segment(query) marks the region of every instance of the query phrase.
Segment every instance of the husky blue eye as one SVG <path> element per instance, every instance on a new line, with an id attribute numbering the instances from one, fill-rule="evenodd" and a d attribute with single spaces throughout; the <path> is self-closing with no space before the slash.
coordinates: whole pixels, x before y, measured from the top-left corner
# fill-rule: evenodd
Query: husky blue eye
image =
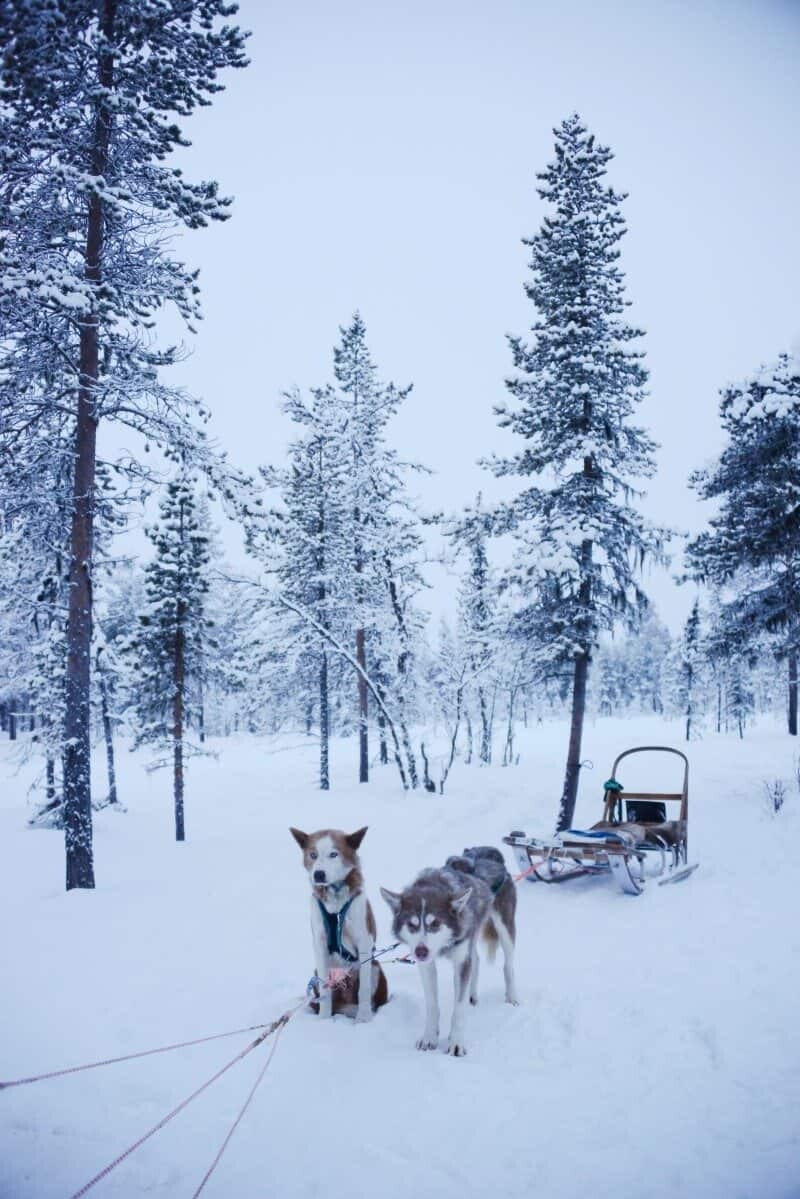
<path id="1" fill-rule="evenodd" d="M 339 856 L 337 851 L 332 851 L 329 855 L 330 858 L 336 858 Z"/>
<path id="2" fill-rule="evenodd" d="M 316 860 L 318 856 L 317 852 L 312 850 L 309 856 L 310 856 L 311 860 Z"/>

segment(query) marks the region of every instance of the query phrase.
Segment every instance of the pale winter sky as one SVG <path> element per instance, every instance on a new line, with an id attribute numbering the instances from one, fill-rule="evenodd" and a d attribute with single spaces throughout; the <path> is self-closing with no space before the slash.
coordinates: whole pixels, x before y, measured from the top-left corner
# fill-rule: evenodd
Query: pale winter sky
<path id="1" fill-rule="evenodd" d="M 242 0 L 239 23 L 252 30 L 249 69 L 226 78 L 227 90 L 186 128 L 195 145 L 182 162 L 189 177 L 214 176 L 236 203 L 229 223 L 185 238 L 180 252 L 200 269 L 206 315 L 192 358 L 173 373 L 212 407 L 212 432 L 243 468 L 281 460 L 290 428 L 278 409 L 280 390 L 327 381 L 338 328 L 360 307 L 383 377 L 415 387 L 392 431 L 399 451 L 436 471 L 418 490 L 428 505 L 454 511 L 480 488 L 494 496 L 498 486 L 475 460 L 511 444 L 492 414 L 511 361 L 504 334 L 528 330 L 534 309 L 523 293 L 528 252 L 519 239 L 538 230 L 545 209 L 535 192 L 535 174 L 552 158 L 552 127 L 575 109 L 614 154 L 608 181 L 631 195 L 624 207 L 629 232 L 622 246 L 632 317 L 645 331 L 652 390 L 640 417 L 661 445 L 659 477 L 650 484 L 647 510 L 660 521 L 696 530 L 705 516 L 686 484 L 688 473 L 720 448 L 716 390 L 791 345 L 800 350 L 800 138 L 800 2 L 796 0 L 572 0 L 569 5 L 533 0 L 433 0 L 264 3 Z M 649 588 L 669 624 L 680 623 L 693 595 L 656 574 Z M 435 611 L 452 595 L 452 584 L 436 573 Z M 234 531 L 225 534 L 228 552 L 241 562 Z"/>

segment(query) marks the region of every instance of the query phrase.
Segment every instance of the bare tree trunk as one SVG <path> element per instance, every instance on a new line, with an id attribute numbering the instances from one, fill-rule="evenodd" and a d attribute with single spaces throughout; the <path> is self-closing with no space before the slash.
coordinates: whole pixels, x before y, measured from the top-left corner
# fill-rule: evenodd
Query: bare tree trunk
<path id="1" fill-rule="evenodd" d="M 685 739 L 688 743 L 690 740 L 692 719 L 693 713 L 693 697 L 692 693 L 693 677 L 693 669 L 690 663 L 687 668 L 687 697 L 686 716 Z"/>
<path id="2" fill-rule="evenodd" d="M 384 765 L 388 764 L 388 748 L 386 732 L 386 719 L 383 710 L 379 707 L 377 713 L 377 721 L 379 733 L 379 756 L 380 764 Z M 383 689 L 379 687 L 382 698 L 384 694 Z"/>
<path id="3" fill-rule="evenodd" d="M 423 763 L 423 777 L 425 790 L 429 792 L 435 792 L 436 787 L 431 778 L 430 778 L 428 757 L 423 741 L 420 746 L 420 753 Z"/>
<path id="4" fill-rule="evenodd" d="M 98 366 L 98 335 L 96 318 L 90 317 L 81 329 L 80 344 L 81 375 L 79 385 L 68 610 L 66 686 L 65 690 L 64 811 L 67 889 L 94 887 L 90 760 L 90 702 L 92 607 L 91 563 L 93 550 L 94 490 L 96 463 L 96 421 L 94 393 Z M 90 236 L 95 222 L 102 226 L 102 213 L 90 216 Z M 91 208 L 99 208 L 99 202 L 92 197 Z M 92 261 L 87 248 L 87 261 Z"/>
<path id="5" fill-rule="evenodd" d="M 200 744 L 204 744 L 206 739 L 205 724 L 205 711 L 204 700 L 205 696 L 204 683 L 204 664 L 201 658 L 200 669 L 198 675 L 198 735 Z"/>
<path id="6" fill-rule="evenodd" d="M 8 732 L 10 741 L 15 741 L 17 738 L 17 716 L 13 706 L 10 706 L 8 714 Z M 12 705 L 15 701 L 12 700 Z"/>
<path id="7" fill-rule="evenodd" d="M 4 703 L 0 703 L 0 731 L 6 732 L 8 727 L 8 706 Z"/>
<path id="8" fill-rule="evenodd" d="M 359 783 L 365 783 L 369 781 L 368 724 L 368 692 L 365 678 L 366 670 L 365 628 L 359 628 L 356 632 L 356 659 L 360 669 L 358 676 L 359 730 Z"/>
<path id="9" fill-rule="evenodd" d="M 585 712 L 586 688 L 590 658 L 585 653 L 575 657 L 572 696 L 571 727 L 565 776 L 556 831 L 563 831 L 570 828 L 574 817 L 581 762 L 581 748 L 583 727 Z"/>
<path id="10" fill-rule="evenodd" d="M 185 636 L 183 618 L 183 601 L 179 600 L 175 643 L 173 707 L 173 740 L 174 762 L 173 774 L 174 792 L 175 826 L 176 841 L 185 841 L 184 810 L 184 713 L 185 691 Z"/>
<path id="11" fill-rule="evenodd" d="M 99 330 L 96 310 L 81 320 L 80 334 L 72 520 L 71 529 L 67 631 L 66 708 L 64 731 L 64 813 L 67 889 L 95 887 L 92 836 L 90 753 L 90 705 L 92 598 L 91 574 L 94 526 L 97 416 L 96 396 L 99 368 Z M 116 0 L 100 0 L 100 22 L 105 41 L 98 59 L 98 80 L 100 92 L 92 136 L 90 170 L 93 178 L 106 177 L 111 129 L 111 116 L 108 100 L 113 84 L 113 46 Z M 85 258 L 85 279 L 96 289 L 102 279 L 105 225 L 103 203 L 96 189 L 89 196 Z"/>
<path id="12" fill-rule="evenodd" d="M 324 648 L 321 653 L 319 683 L 320 701 L 320 790 L 328 790 L 330 785 L 329 778 L 329 705 L 328 682 L 328 657 L 327 652 Z"/>
<path id="13" fill-rule="evenodd" d="M 417 789 L 419 781 L 416 759 L 403 712 L 399 721 L 403 745 L 408 766 L 409 778 L 412 789 Z"/>
<path id="14" fill-rule="evenodd" d="M 395 724 L 377 688 L 355 658 L 345 649 L 332 632 L 321 623 L 307 610 L 281 594 L 275 596 L 277 602 L 305 620 L 340 657 L 349 664 L 364 681 L 374 698 L 377 706 L 383 710 L 388 728 L 392 738 L 395 760 L 404 790 L 408 789 L 408 780 Z"/>
<path id="15" fill-rule="evenodd" d="M 790 735 L 797 736 L 798 728 L 798 661 L 797 654 L 791 653 L 788 659 L 789 690 L 788 697 L 788 731 Z"/>
<path id="16" fill-rule="evenodd" d="M 509 695 L 507 725 L 506 738 L 503 757 L 503 767 L 512 764 L 513 760 L 514 734 L 514 711 L 516 692 L 516 688 L 511 687 L 509 691 Z"/>
<path id="17" fill-rule="evenodd" d="M 55 807 L 57 802 L 56 793 L 55 764 L 54 756 L 48 751 L 46 755 L 46 763 L 45 767 L 46 779 L 46 806 L 49 808 Z"/>
<path id="18" fill-rule="evenodd" d="M 450 750 L 449 757 L 442 774 L 439 786 L 440 794 L 444 794 L 444 787 L 455 759 L 457 747 L 457 742 L 463 708 L 464 683 L 462 675 L 462 681 L 459 685 L 456 692 L 456 705 L 455 718 L 450 743 Z"/>
<path id="19" fill-rule="evenodd" d="M 399 708 L 399 721 L 412 789 L 417 789 L 419 782 L 416 760 L 407 727 L 406 714 L 406 687 L 410 658 L 410 650 L 408 632 L 401 602 L 398 593 L 391 559 L 385 554 L 384 561 L 387 573 L 389 595 L 401 640 L 401 648 L 397 663 L 399 686 L 397 699 Z"/>
<path id="20" fill-rule="evenodd" d="M 491 721 L 483 688 L 479 687 L 478 692 L 481 726 L 481 736 L 479 754 L 479 759 L 482 764 L 487 765 L 491 764 L 492 756 L 492 734 Z"/>
<path id="21" fill-rule="evenodd" d="M 108 803 L 113 804 L 118 803 L 115 770 L 115 762 L 112 724 L 109 707 L 107 682 L 102 670 L 98 670 L 101 701 L 101 712 L 107 763 L 108 785 Z"/>
<path id="22" fill-rule="evenodd" d="M 471 764 L 473 755 L 473 732 L 471 719 L 468 710 L 465 708 L 465 720 L 467 736 L 466 752 L 465 757 L 465 764 Z"/>

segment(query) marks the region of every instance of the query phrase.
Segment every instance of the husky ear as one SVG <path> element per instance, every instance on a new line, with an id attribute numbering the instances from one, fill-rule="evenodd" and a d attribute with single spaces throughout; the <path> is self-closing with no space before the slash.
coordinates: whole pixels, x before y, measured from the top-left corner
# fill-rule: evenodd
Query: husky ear
<path id="1" fill-rule="evenodd" d="M 456 913 L 459 913 L 463 910 L 472 894 L 473 888 L 469 887 L 459 896 L 451 901 L 451 906 Z"/>
<path id="2" fill-rule="evenodd" d="M 290 827 L 289 831 L 303 852 L 306 848 L 309 840 L 309 835 L 293 827 Z"/>
<path id="3" fill-rule="evenodd" d="M 381 887 L 380 890 L 382 896 L 391 909 L 396 914 L 399 909 L 401 901 L 401 895 L 390 891 L 385 888 Z"/>
<path id="4" fill-rule="evenodd" d="M 364 827 L 352 833 L 345 836 L 345 840 L 348 846 L 354 850 L 358 850 L 363 840 L 369 826 L 364 826 Z"/>

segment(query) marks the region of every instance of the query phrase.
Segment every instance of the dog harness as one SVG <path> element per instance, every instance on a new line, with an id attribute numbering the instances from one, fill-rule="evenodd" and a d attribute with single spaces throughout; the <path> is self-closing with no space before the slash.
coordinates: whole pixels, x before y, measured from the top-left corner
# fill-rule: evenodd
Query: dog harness
<path id="1" fill-rule="evenodd" d="M 507 880 L 511 877 L 504 865 L 502 876 L 493 883 L 489 884 L 493 895 L 497 895 Z M 472 849 L 465 849 L 461 856 L 465 858 L 473 865 L 473 870 L 478 858 L 476 851 L 473 847 Z"/>
<path id="2" fill-rule="evenodd" d="M 327 938 L 327 946 L 329 954 L 338 954 L 345 962 L 352 963 L 359 961 L 357 957 L 344 947 L 342 938 L 345 916 L 355 897 L 351 896 L 337 913 L 328 912 L 321 900 L 317 897 L 317 901 L 326 930 Z"/>

